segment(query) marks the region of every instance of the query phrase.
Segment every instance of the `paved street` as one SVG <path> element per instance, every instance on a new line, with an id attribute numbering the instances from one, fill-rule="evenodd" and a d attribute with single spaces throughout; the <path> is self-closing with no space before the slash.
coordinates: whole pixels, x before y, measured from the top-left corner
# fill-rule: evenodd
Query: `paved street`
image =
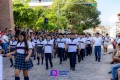
<path id="1" fill-rule="evenodd" d="M 76 71 L 72 71 L 68 68 L 70 68 L 69 66 L 69 62 L 68 60 L 62 63 L 64 64 L 60 65 L 59 63 L 59 59 L 55 58 L 57 59 L 53 59 L 53 61 L 54 65 L 53 70 L 55 69 L 56 70 L 63 70 L 61 71 L 65 70 L 70 72 L 69 73 L 67 76 L 60 76 L 57 78 L 49 76 L 50 74 L 50 70 L 45 70 L 45 62 L 44 65 L 36 65 L 37 63 L 37 61 L 32 61 L 34 62 L 34 66 L 32 70 L 30 70 L 30 80 L 110 80 L 110 74 L 109 76 L 107 72 L 110 70 L 111 66 L 109 63 L 111 60 L 111 55 L 107 54 L 108 55 L 103 55 L 102 53 L 102 59 L 100 63 L 96 62 L 94 58 L 94 54 L 93 54 L 90 56 L 85 57 L 85 59 L 79 63 L 77 63 L 76 67 Z M 14 68 L 10 68 L 9 60 L 8 58 L 4 58 L 4 69 L 3 80 L 14 80 Z M 111 48 L 113 47 L 109 46 L 109 51 L 113 50 Z M 21 80 L 23 80 L 23 77 L 21 72 Z"/>

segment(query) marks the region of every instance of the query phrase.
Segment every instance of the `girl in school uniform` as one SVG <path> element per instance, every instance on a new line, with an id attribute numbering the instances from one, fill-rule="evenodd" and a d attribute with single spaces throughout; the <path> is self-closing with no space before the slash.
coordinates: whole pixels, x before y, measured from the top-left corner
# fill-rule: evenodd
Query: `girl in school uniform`
<path id="1" fill-rule="evenodd" d="M 45 58 L 46 62 L 46 69 L 47 71 L 49 67 L 48 64 L 48 60 L 49 60 L 51 68 L 53 67 L 52 60 L 52 58 L 54 50 L 52 49 L 54 49 L 53 44 L 52 40 L 51 42 L 51 38 L 48 34 L 47 39 L 45 42 L 44 49 L 45 56 L 46 60 Z"/>
<path id="2" fill-rule="evenodd" d="M 9 52 L 11 52 L 15 51 L 17 43 L 16 39 L 15 41 L 15 36 L 12 36 L 12 37 L 9 43 Z M 10 65 L 11 68 L 13 65 L 13 61 L 12 56 L 16 56 L 14 55 L 10 56 L 11 67 Z"/>
<path id="3" fill-rule="evenodd" d="M 43 50 L 44 42 L 42 37 L 40 36 L 42 35 L 39 35 L 39 39 L 37 41 L 37 58 L 38 62 L 37 65 L 39 65 L 40 61 L 40 57 L 41 55 L 42 63 L 40 64 L 43 64 L 44 57 Z"/>
<path id="4" fill-rule="evenodd" d="M 14 63 L 15 71 L 15 80 L 20 80 L 20 76 L 19 78 L 21 70 L 23 70 L 24 78 L 24 80 L 29 80 L 28 74 L 28 70 L 30 70 L 33 66 L 32 60 L 30 59 L 32 52 L 32 47 L 33 49 L 32 44 L 31 42 L 27 40 L 25 32 L 22 32 L 19 34 L 18 43 L 16 47 L 16 50 L 13 52 L 8 53 L 7 56 L 9 57 L 14 54 L 16 53 L 15 64 Z"/>

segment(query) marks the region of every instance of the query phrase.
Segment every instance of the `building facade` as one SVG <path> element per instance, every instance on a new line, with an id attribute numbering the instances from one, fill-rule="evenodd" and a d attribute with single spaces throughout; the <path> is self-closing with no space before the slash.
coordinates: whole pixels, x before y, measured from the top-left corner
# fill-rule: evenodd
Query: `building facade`
<path id="1" fill-rule="evenodd" d="M 2 31 L 6 29 L 6 28 L 11 29 L 12 29 L 13 32 L 14 30 L 14 24 L 13 17 L 12 4 L 12 0 L 0 0 L 0 31 Z"/>

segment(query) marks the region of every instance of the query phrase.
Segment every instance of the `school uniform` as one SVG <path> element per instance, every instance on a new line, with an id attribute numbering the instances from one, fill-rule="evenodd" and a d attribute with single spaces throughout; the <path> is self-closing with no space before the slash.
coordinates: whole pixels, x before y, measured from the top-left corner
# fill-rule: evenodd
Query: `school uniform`
<path id="1" fill-rule="evenodd" d="M 65 52 L 65 59 L 66 61 L 68 57 L 69 58 L 68 48 Z M 66 43 L 71 40 L 69 39 L 71 38 L 66 38 L 65 41 L 66 39 Z"/>
<path id="2" fill-rule="evenodd" d="M 37 52 L 38 54 L 42 54 L 43 52 L 44 41 L 37 40 Z"/>
<path id="3" fill-rule="evenodd" d="M 104 47 L 107 47 L 109 43 L 110 40 L 109 37 L 105 37 L 104 40 Z"/>
<path id="4" fill-rule="evenodd" d="M 51 40 L 47 41 L 48 40 L 45 41 L 44 50 L 46 61 L 46 69 L 50 68 L 49 67 L 48 64 L 48 60 L 49 60 L 51 68 L 53 67 L 52 60 L 53 47 L 53 42 Z"/>
<path id="5" fill-rule="evenodd" d="M 30 58 L 29 61 L 25 61 L 25 59 L 28 55 L 28 53 L 26 53 L 25 46 L 25 42 L 19 42 L 16 47 L 16 53 L 17 51 L 16 55 L 17 53 L 15 61 L 15 66 L 14 64 L 15 69 L 26 70 L 28 70 L 32 68 L 33 66 L 32 60 Z M 32 48 L 32 44 L 29 40 L 27 43 L 28 43 L 28 49 L 32 49 L 33 47 Z"/>
<path id="6" fill-rule="evenodd" d="M 33 41 L 35 44 L 36 45 L 37 44 L 37 40 L 39 40 L 35 38 Z"/>
<path id="7" fill-rule="evenodd" d="M 65 40 L 61 38 L 62 39 L 58 38 L 57 41 L 58 52 L 60 60 L 60 64 L 62 64 L 62 61 L 66 59 L 64 57 L 65 49 Z"/>
<path id="8" fill-rule="evenodd" d="M 10 44 L 9 42 L 10 48 L 10 52 L 11 52 L 15 51 L 17 43 L 17 41 L 10 40 Z"/>
<path id="9" fill-rule="evenodd" d="M 94 44 L 95 49 L 94 47 L 94 49 L 96 61 L 98 60 L 98 62 L 100 62 L 101 56 L 101 49 L 102 43 L 103 41 L 101 37 L 95 37 L 93 38 Z"/>
<path id="10" fill-rule="evenodd" d="M 66 60 L 67 60 L 68 54 L 67 56 L 67 52 L 64 48 L 64 52 L 63 59 Z M 66 46 L 67 38 L 63 38 L 63 41 Z"/>
<path id="11" fill-rule="evenodd" d="M 74 39 L 70 39 L 72 40 L 68 40 L 67 43 L 68 47 L 68 51 L 70 62 L 70 68 L 74 70 L 75 70 L 76 58 L 77 50 L 78 42 Z"/>
<path id="12" fill-rule="evenodd" d="M 89 37 L 86 39 L 86 52 L 87 50 L 86 54 L 88 57 L 88 54 L 91 55 L 91 47 L 92 49 L 91 44 L 92 39 Z"/>

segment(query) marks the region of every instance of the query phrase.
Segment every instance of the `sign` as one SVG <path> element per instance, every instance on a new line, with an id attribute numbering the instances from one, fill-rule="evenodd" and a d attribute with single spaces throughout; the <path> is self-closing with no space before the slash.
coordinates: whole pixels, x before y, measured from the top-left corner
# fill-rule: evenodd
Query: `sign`
<path id="1" fill-rule="evenodd" d="M 64 71 L 60 70 L 62 71 L 55 70 L 51 70 L 50 72 L 50 76 L 56 77 L 61 76 L 67 76 L 69 72 L 69 71 L 62 70 Z"/>

